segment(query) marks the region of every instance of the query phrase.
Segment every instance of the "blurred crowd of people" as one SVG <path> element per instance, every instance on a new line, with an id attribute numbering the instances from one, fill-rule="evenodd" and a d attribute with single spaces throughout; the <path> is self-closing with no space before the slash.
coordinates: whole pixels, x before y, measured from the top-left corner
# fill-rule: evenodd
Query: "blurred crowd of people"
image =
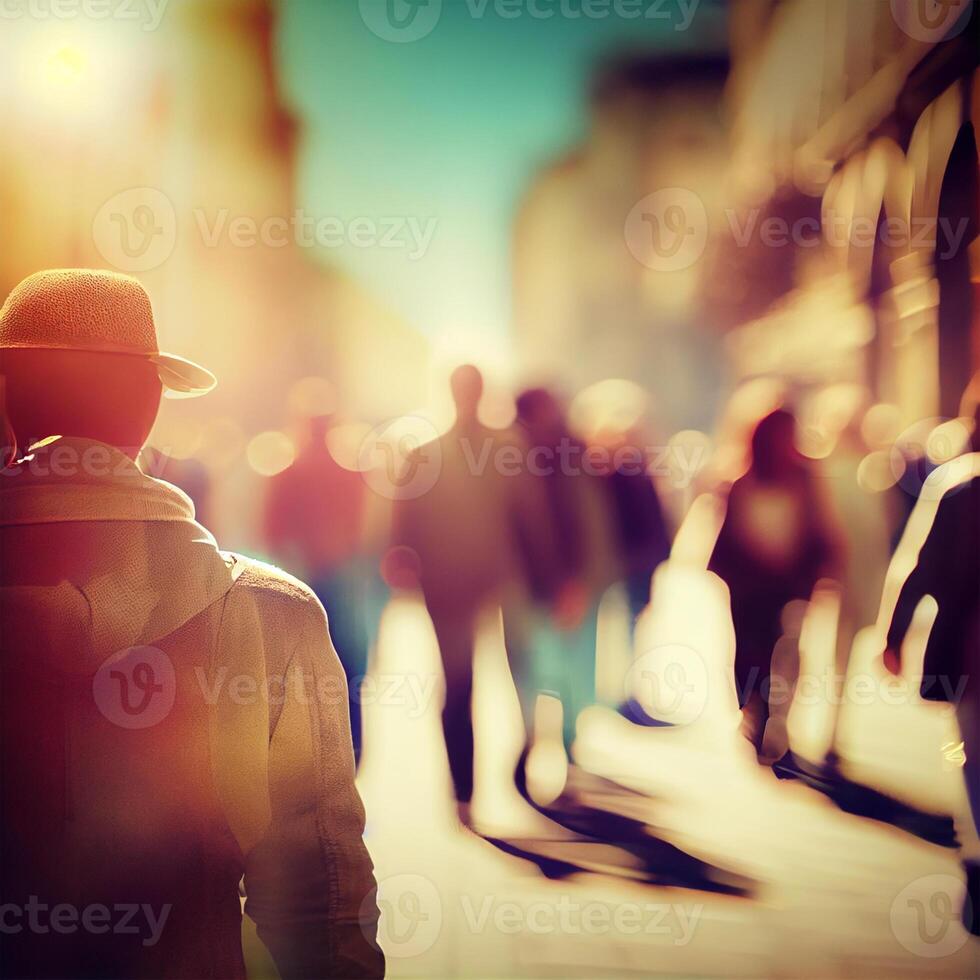
<path id="1" fill-rule="evenodd" d="M 366 520 L 373 492 L 362 476 L 336 463 L 327 447 L 330 418 L 315 418 L 294 465 L 270 480 L 266 508 L 267 544 L 273 558 L 312 583 L 326 610 L 350 686 L 355 747 L 362 745 L 357 687 L 369 666 L 369 650 L 388 589 L 419 591 L 432 622 L 446 679 L 442 722 L 453 787 L 461 820 L 469 823 L 474 786 L 473 670 L 476 636 L 487 615 L 501 610 L 506 654 L 524 718 L 525 744 L 514 773 L 515 787 L 534 806 L 526 775 L 540 694 L 549 695 L 561 704 L 561 738 L 569 763 L 579 714 L 597 701 L 596 658 L 600 601 L 615 587 L 626 602 L 630 638 L 650 602 L 655 570 L 671 557 L 672 542 L 696 495 L 715 502 L 716 533 L 700 562 L 726 585 L 735 637 L 734 682 L 744 733 L 761 763 L 789 775 L 800 765 L 790 746 L 787 717 L 800 672 L 801 633 L 812 598 L 830 594 L 836 603 L 836 641 L 830 660 L 831 729 L 819 772 L 832 778 L 840 765 L 839 727 L 849 663 L 856 638 L 878 628 L 886 668 L 899 673 L 902 643 L 919 600 L 928 593 L 940 600 L 940 612 L 925 669 L 933 687 L 922 696 L 936 698 L 940 677 L 963 704 L 975 702 L 975 685 L 955 686 L 977 669 L 978 553 L 976 480 L 967 493 L 952 492 L 941 464 L 980 449 L 978 430 L 961 417 L 939 457 L 897 442 L 863 387 L 848 384 L 818 393 L 770 392 L 748 416 L 734 396 L 714 457 L 690 472 L 683 494 L 657 474 L 649 416 L 583 431 L 570 422 L 568 405 L 558 393 L 540 387 L 516 393 L 513 424 L 490 429 L 479 416 L 484 381 L 478 368 L 464 364 L 450 378 L 456 421 L 434 443 L 418 446 L 401 462 L 408 475 L 435 466 L 422 491 L 405 493 L 394 479 L 386 520 Z M 976 806 L 980 783 L 975 709 L 960 708 L 971 796 Z M 940 507 L 928 545 L 916 544 L 910 518 L 919 496 L 919 508 Z M 917 570 L 889 601 L 886 581 L 896 556 Z M 634 704 L 610 705 L 641 725 L 670 724 Z M 964 416 L 976 413 L 977 382 L 964 396 Z"/>
<path id="2" fill-rule="evenodd" d="M 195 518 L 192 496 L 208 507 L 206 474 L 197 466 L 162 468 L 184 490 L 149 475 L 166 461 L 143 453 L 164 391 L 204 395 L 215 383 L 207 369 L 158 350 L 149 297 L 135 279 L 85 270 L 60 270 L 29 277 L 8 299 L 0 315 L 4 448 L 0 485 L 0 611 L 3 615 L 3 880 L 6 908 L 65 893 L 126 899 L 150 893 L 163 909 L 177 908 L 153 963 L 178 955 L 196 971 L 241 975 L 239 881 L 260 934 L 287 975 L 381 975 L 372 866 L 363 841 L 364 813 L 353 777 L 364 744 L 361 685 L 370 674 L 381 614 L 393 593 L 420 595 L 431 620 L 446 680 L 442 727 L 459 821 L 478 831 L 474 813 L 474 658 L 481 624 L 497 615 L 525 726 L 512 783 L 522 798 L 546 816 L 556 812 L 531 779 L 542 695 L 560 705 L 561 721 L 549 735 L 570 785 L 579 720 L 596 702 L 600 609 L 612 589 L 619 592 L 638 664 L 644 623 L 663 616 L 662 564 L 697 568 L 726 597 L 735 657 L 719 656 L 757 760 L 781 776 L 806 776 L 808 764 L 832 780 L 840 761 L 838 725 L 852 653 L 870 630 L 885 668 L 916 680 L 922 698 L 955 704 L 964 746 L 964 775 L 975 822 L 980 813 L 980 378 L 964 394 L 960 417 L 903 439 L 887 406 L 873 405 L 860 385 L 796 393 L 761 379 L 732 394 L 712 451 L 671 481 L 658 445 L 650 410 L 578 416 L 558 392 L 539 387 L 517 392 L 510 424 L 493 427 L 483 417 L 484 377 L 473 364 L 457 367 L 449 380 L 456 418 L 448 429 L 376 472 L 339 463 L 332 438 L 340 416 L 308 417 L 293 463 L 267 481 L 263 526 L 267 556 L 286 570 L 223 550 Z M 801 637 L 820 595 L 837 597 L 830 703 L 837 712 L 823 760 L 796 759 L 787 718 L 801 671 Z M 4 975 L 24 975 L 24 964 L 43 956 L 56 976 L 81 955 L 130 976 L 149 954 L 141 947 L 73 935 L 53 944 L 27 934 L 5 950 Z M 679 722 L 625 689 L 608 707 L 651 729 Z M 964 924 L 980 934 L 980 856 L 968 855 Z M 909 643 L 928 595 L 936 607 L 919 684 Z M 613 832 L 649 850 L 651 839 L 622 817 L 612 817 Z M 578 812 L 565 827 L 601 843 L 604 829 Z M 685 858 L 678 849 L 659 841 L 653 863 Z M 174 856 L 204 856 L 191 873 Z M 696 597 L 680 613 L 700 618 Z M 89 857 L 118 849 L 116 863 Z M 708 436 L 686 433 L 703 450 Z"/>
<path id="3" fill-rule="evenodd" d="M 328 612 L 333 637 L 350 682 L 355 749 L 359 751 L 361 739 L 357 686 L 367 670 L 369 637 L 375 635 L 387 588 L 420 590 L 435 631 L 447 683 L 443 724 L 456 799 L 465 810 L 473 794 L 473 729 L 471 717 L 474 648 L 477 632 L 488 612 L 502 608 L 508 656 L 530 734 L 538 692 L 554 693 L 563 705 L 563 740 L 570 750 L 578 714 L 596 700 L 595 670 L 598 605 L 608 588 L 621 583 L 628 598 L 631 628 L 648 602 L 652 572 L 670 553 L 671 521 L 650 476 L 647 444 L 639 431 L 606 433 L 607 445 L 589 446 L 571 430 L 561 399 L 545 388 L 523 391 L 516 399 L 516 420 L 509 428 L 490 428 L 478 418 L 484 380 L 476 367 L 464 364 L 450 378 L 456 421 L 434 446 L 418 446 L 401 464 L 410 473 L 436 460 L 437 471 L 425 493 L 401 495 L 396 476 L 386 517 L 371 517 L 373 492 L 361 475 L 340 465 L 328 449 L 329 418 L 313 418 L 295 463 L 270 480 L 265 510 L 266 543 L 271 557 L 312 584 Z M 525 751 L 518 766 L 517 785 L 524 790 Z"/>

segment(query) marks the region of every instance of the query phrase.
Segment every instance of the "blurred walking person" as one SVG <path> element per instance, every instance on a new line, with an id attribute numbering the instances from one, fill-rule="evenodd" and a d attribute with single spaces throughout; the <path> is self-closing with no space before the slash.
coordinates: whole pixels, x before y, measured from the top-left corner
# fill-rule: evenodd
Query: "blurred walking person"
<path id="1" fill-rule="evenodd" d="M 735 671 L 739 700 L 745 722 L 744 729 L 762 764 L 773 764 L 788 751 L 784 722 L 799 669 L 798 636 L 802 605 L 808 601 L 818 580 L 831 571 L 836 552 L 833 527 L 826 513 L 812 465 L 795 446 L 795 418 L 789 411 L 777 409 L 759 422 L 751 438 L 751 459 L 747 472 L 733 483 L 728 496 L 726 514 L 708 567 L 728 585 L 736 640 Z"/>
<path id="2" fill-rule="evenodd" d="M 900 560 L 906 551 L 916 552 L 891 614 L 886 640 L 885 665 L 895 674 L 901 673 L 901 650 L 917 607 L 925 595 L 933 596 L 939 608 L 927 641 L 920 694 L 924 699 L 954 703 L 965 750 L 964 776 L 975 832 L 971 845 L 976 848 L 980 839 L 980 642 L 980 374 L 972 382 L 968 395 L 973 402 L 973 429 L 969 453 L 945 465 L 950 478 L 937 501 L 935 485 L 932 492 L 920 496 L 895 559 Z M 967 898 L 963 910 L 964 926 L 974 935 L 980 935 L 980 853 L 973 852 L 966 858 Z"/>
<path id="3" fill-rule="evenodd" d="M 586 445 L 570 433 L 561 402 L 547 389 L 530 389 L 517 398 L 518 422 L 529 448 L 529 480 L 518 502 L 523 590 L 505 610 L 506 645 L 525 720 L 527 743 L 516 768 L 516 783 L 523 796 L 527 796 L 526 765 L 534 736 L 535 707 L 539 693 L 547 693 L 557 698 L 562 708 L 561 741 L 569 758 L 579 714 L 596 701 L 596 647 L 599 602 L 605 590 L 617 579 L 616 532 L 609 506 L 608 490 L 601 476 L 603 468 L 589 462 Z"/>
<path id="4" fill-rule="evenodd" d="M 246 908 L 283 977 L 383 976 L 372 865 L 362 839 L 365 814 L 355 786 L 344 680 L 321 607 L 308 587 L 278 570 L 217 548 L 185 493 L 142 472 L 136 461 L 157 416 L 162 390 L 201 395 L 216 383 L 208 371 L 179 357 L 159 353 L 150 299 L 137 280 L 109 273 L 65 269 L 31 276 L 11 293 L 0 313 L 0 373 L 6 377 L 8 419 L 23 454 L 0 474 L 0 798 L 0 906 L 4 911 L 0 977 L 245 977 L 239 885 L 244 878 Z"/>
<path id="5" fill-rule="evenodd" d="M 368 620 L 370 580 L 374 566 L 364 549 L 364 530 L 366 485 L 359 473 L 341 466 L 329 452 L 327 440 L 332 424 L 331 416 L 317 416 L 306 419 L 297 456 L 291 465 L 270 479 L 266 498 L 264 524 L 266 547 L 276 563 L 310 584 L 327 613 L 332 639 L 347 679 L 351 730 L 355 759 L 360 759 L 362 740 L 361 684 L 368 668 L 370 630 Z"/>
<path id="6" fill-rule="evenodd" d="M 400 564 L 411 564 L 434 628 L 445 675 L 445 699 L 442 723 L 454 793 L 461 821 L 468 824 L 474 785 L 473 766 L 474 742 L 472 718 L 473 659 L 476 633 L 484 614 L 500 603 L 506 591 L 513 586 L 517 569 L 513 498 L 520 494 L 521 474 L 502 467 L 500 453 L 504 448 L 517 449 L 518 470 L 523 456 L 510 435 L 483 425 L 477 415 L 483 391 L 483 377 L 474 365 L 463 365 L 454 370 L 449 380 L 456 413 L 454 425 L 437 440 L 419 447 L 406 459 L 406 472 L 418 475 L 430 467 L 432 483 L 422 494 L 395 500 L 392 537 L 393 553 L 401 555 Z"/>
<path id="7" fill-rule="evenodd" d="M 866 416 L 867 392 L 862 386 L 848 385 L 829 390 L 826 395 L 828 413 L 836 423 L 835 441 L 829 454 L 814 464 L 824 481 L 835 524 L 840 530 L 838 537 L 839 607 L 832 679 L 831 718 L 828 745 L 824 761 L 825 775 L 833 774 L 842 764 L 839 749 L 841 725 L 845 713 L 844 696 L 849 667 L 856 639 L 876 623 L 896 529 L 903 517 L 902 491 L 867 472 L 869 454 L 872 449 L 862 431 L 862 422 Z"/>
<path id="8" fill-rule="evenodd" d="M 618 573 L 625 589 L 628 607 L 631 637 L 640 615 L 650 602 L 652 577 L 658 566 L 669 557 L 671 545 L 671 530 L 657 489 L 650 473 L 651 459 L 637 430 L 631 430 L 621 433 L 607 433 L 602 445 L 603 457 L 611 460 L 601 473 L 610 504 Z"/>

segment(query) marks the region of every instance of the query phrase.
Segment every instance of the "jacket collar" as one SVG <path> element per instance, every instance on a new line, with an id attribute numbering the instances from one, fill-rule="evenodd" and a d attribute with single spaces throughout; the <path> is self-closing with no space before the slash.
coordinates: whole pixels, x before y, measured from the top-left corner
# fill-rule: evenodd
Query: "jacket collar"
<path id="1" fill-rule="evenodd" d="M 148 475 L 131 459 L 115 447 L 90 439 L 63 437 L 42 446 L 0 473 L 0 526 L 81 521 L 194 521 L 194 507 L 189 497 L 176 487 Z"/>

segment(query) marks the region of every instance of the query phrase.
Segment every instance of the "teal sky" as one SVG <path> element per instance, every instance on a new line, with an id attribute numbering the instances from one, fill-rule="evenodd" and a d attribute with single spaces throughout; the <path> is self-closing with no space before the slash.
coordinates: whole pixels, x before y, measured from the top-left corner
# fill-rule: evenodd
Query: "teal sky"
<path id="1" fill-rule="evenodd" d="M 585 98 L 591 68 L 600 57 L 619 48 L 671 51 L 717 49 L 725 45 L 724 7 L 710 0 L 445 0 L 433 27 L 434 0 L 417 10 L 415 28 L 432 28 L 424 37 L 401 44 L 380 38 L 365 22 L 385 27 L 386 3 L 393 3 L 396 16 L 411 18 L 407 0 L 293 0 L 285 5 L 280 45 L 287 94 L 306 124 L 298 184 L 300 205 L 316 216 L 436 220 L 433 240 L 421 258 L 410 258 L 411 248 L 330 248 L 325 257 L 347 269 L 383 301 L 432 338 L 473 355 L 505 350 L 509 328 L 509 261 L 511 224 L 517 205 L 534 172 L 580 140 L 586 129 Z M 625 20 L 616 10 L 639 10 L 645 18 Z M 584 6 L 595 15 L 563 16 L 561 10 L 581 13 Z"/>

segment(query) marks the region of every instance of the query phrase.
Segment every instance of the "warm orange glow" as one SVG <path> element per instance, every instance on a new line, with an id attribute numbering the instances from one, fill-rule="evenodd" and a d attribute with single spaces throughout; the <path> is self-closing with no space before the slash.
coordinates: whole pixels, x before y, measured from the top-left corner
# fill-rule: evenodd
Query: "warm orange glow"
<path id="1" fill-rule="evenodd" d="M 288 394 L 288 408 L 295 416 L 302 419 L 331 414 L 336 410 L 337 400 L 335 388 L 327 379 L 316 376 L 309 376 L 296 381 L 291 387 Z"/>
<path id="2" fill-rule="evenodd" d="M 359 456 L 362 447 L 371 430 L 370 426 L 365 423 L 349 423 L 336 426 L 329 430 L 326 436 L 326 444 L 331 457 L 343 468 L 353 471 L 359 471 L 361 467 Z"/>
<path id="3" fill-rule="evenodd" d="M 638 384 L 622 379 L 609 379 L 589 386 L 576 395 L 569 408 L 569 420 L 573 430 L 588 439 L 598 438 L 604 433 L 625 433 L 641 422 L 648 408 L 649 396 Z"/>
<path id="4" fill-rule="evenodd" d="M 267 431 L 255 436 L 248 444 L 246 452 L 249 464 L 255 472 L 262 476 L 272 476 L 286 469 L 295 459 L 295 448 L 293 443 L 285 433 L 278 431 Z"/>
<path id="5" fill-rule="evenodd" d="M 201 449 L 204 438 L 204 428 L 198 420 L 186 418 L 163 418 L 155 428 L 152 440 L 153 446 L 173 459 L 184 460 L 192 458 Z"/>
<path id="6" fill-rule="evenodd" d="M 87 52 L 76 46 L 67 45 L 56 50 L 49 56 L 45 68 L 45 79 L 54 85 L 69 86 L 78 83 L 89 67 Z"/>

